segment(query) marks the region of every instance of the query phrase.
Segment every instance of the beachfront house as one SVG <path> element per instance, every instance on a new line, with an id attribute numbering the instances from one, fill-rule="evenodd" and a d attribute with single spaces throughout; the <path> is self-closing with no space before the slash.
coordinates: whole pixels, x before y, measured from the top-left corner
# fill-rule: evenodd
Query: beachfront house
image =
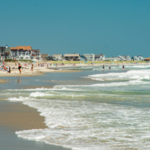
<path id="1" fill-rule="evenodd" d="M 144 58 L 144 61 L 150 61 L 150 58 Z"/>
<path id="2" fill-rule="evenodd" d="M 131 61 L 131 57 L 128 55 L 123 55 L 122 57 L 127 61 Z"/>
<path id="3" fill-rule="evenodd" d="M 32 61 L 41 61 L 42 60 L 41 53 L 39 49 L 32 49 L 31 58 Z"/>
<path id="4" fill-rule="evenodd" d="M 30 46 L 16 46 L 18 47 L 13 47 L 9 48 L 11 49 L 11 59 L 18 60 L 30 60 L 31 59 L 32 47 Z"/>
<path id="5" fill-rule="evenodd" d="M 86 61 L 95 61 L 95 54 L 83 54 L 82 56 L 85 60 Z"/>
<path id="6" fill-rule="evenodd" d="M 5 50 L 5 59 L 12 59 L 11 54 L 11 49 L 7 46 L 9 45 L 6 45 Z"/>
<path id="7" fill-rule="evenodd" d="M 5 54 L 4 56 L 5 51 L 5 47 L 0 47 L 0 60 L 4 60 L 5 58 Z"/>
<path id="8" fill-rule="evenodd" d="M 18 47 L 13 47 L 9 48 L 11 49 L 11 59 L 18 60 L 29 60 L 36 61 L 41 60 L 41 54 L 39 49 L 32 49 L 32 47 L 30 46 L 16 46 Z"/>
<path id="9" fill-rule="evenodd" d="M 65 54 L 64 57 L 65 60 L 70 61 L 80 61 L 80 54 Z"/>
<path id="10" fill-rule="evenodd" d="M 132 57 L 133 62 L 135 60 L 139 60 L 143 61 L 144 60 L 143 56 L 139 55 Z"/>
<path id="11" fill-rule="evenodd" d="M 105 59 L 105 55 L 101 54 L 99 55 L 95 55 L 95 61 L 104 61 Z"/>
<path id="12" fill-rule="evenodd" d="M 53 56 L 49 56 L 48 55 L 47 60 L 52 61 L 53 61 Z"/>
<path id="13" fill-rule="evenodd" d="M 55 61 L 59 61 L 63 60 L 63 55 L 61 54 L 53 54 L 52 59 Z"/>
<path id="14" fill-rule="evenodd" d="M 116 58 L 115 57 L 116 61 L 125 61 L 126 59 L 120 55 L 119 54 Z"/>
<path id="15" fill-rule="evenodd" d="M 41 54 L 41 59 L 46 60 L 48 60 L 49 54 Z"/>

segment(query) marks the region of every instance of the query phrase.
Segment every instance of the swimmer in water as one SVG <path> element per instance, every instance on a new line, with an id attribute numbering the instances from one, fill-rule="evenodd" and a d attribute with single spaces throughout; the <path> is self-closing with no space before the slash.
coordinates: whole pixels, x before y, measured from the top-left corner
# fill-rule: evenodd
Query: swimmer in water
<path id="1" fill-rule="evenodd" d="M 103 64 L 103 69 L 104 71 L 105 67 Z"/>
<path id="2" fill-rule="evenodd" d="M 122 68 L 124 69 L 125 68 L 123 64 Z"/>

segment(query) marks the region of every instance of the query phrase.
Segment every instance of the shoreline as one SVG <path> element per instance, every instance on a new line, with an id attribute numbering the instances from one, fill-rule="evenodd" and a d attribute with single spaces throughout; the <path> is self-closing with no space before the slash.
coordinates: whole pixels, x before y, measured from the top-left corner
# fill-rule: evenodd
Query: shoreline
<path id="1" fill-rule="evenodd" d="M 29 69 L 27 70 L 22 70 L 22 71 L 21 75 L 18 70 L 16 71 L 17 70 L 12 70 L 12 72 L 10 73 L 5 72 L 7 71 L 3 72 L 0 72 L 0 77 L 14 77 L 12 76 L 17 77 L 15 76 L 21 77 L 25 77 L 40 76 L 44 76 L 46 72 L 47 73 L 57 73 L 55 72 L 62 73 L 69 73 L 78 72 L 82 72 L 79 70 L 61 70 L 57 69 L 59 70 L 54 69 L 40 68 L 35 68 L 34 71 L 30 71 Z M 2 83 L 9 82 L 1 79 L 0 79 L 0 83 Z"/>
<path id="2" fill-rule="evenodd" d="M 28 107 L 30 106 L 25 105 L 20 102 L 10 102 L 6 100 L 2 100 L 1 102 L 0 100 L 0 126 L 8 127 L 9 128 L 13 131 L 25 130 L 36 129 L 43 129 L 48 128 L 44 122 L 44 118 L 45 119 L 42 115 L 41 117 L 40 114 L 35 108 Z"/>
<path id="3" fill-rule="evenodd" d="M 36 109 L 23 104 L 24 103 L 18 102 L 11 102 L 7 100 L 4 100 L 0 101 L 0 131 L 1 135 L 0 142 L 1 148 L 3 148 L 6 150 L 15 150 L 21 148 L 22 150 L 26 150 L 26 148 L 29 150 L 42 150 L 40 149 L 47 150 L 51 150 L 49 149 L 56 150 L 71 150 L 71 149 L 56 145 L 48 144 L 38 141 L 30 140 L 23 139 L 18 137 L 15 132 L 18 131 L 37 129 L 43 129 L 48 128 L 44 122 L 44 117 L 42 116 L 40 116 L 40 114 Z"/>
<path id="4" fill-rule="evenodd" d="M 133 64 L 128 62 L 112 63 L 111 62 L 109 63 L 93 64 L 75 64 L 75 66 L 74 66 L 71 64 L 66 64 L 62 66 L 63 65 L 57 65 L 57 67 L 53 65 L 54 66 L 49 66 L 48 68 L 46 67 L 40 67 L 35 64 L 35 66 L 33 70 L 34 71 L 31 71 L 30 66 L 26 67 L 23 67 L 22 72 L 21 74 L 20 74 L 18 69 L 12 69 L 11 73 L 6 72 L 8 71 L 2 71 L 1 69 L 0 73 L 0 77 L 10 77 L 8 76 L 12 77 L 14 76 L 23 77 L 40 76 L 44 76 L 46 72 L 47 73 L 57 73 L 55 72 L 62 73 L 81 72 L 81 70 L 65 70 L 65 68 L 70 67 L 96 67 L 105 65 L 106 66 L 111 66 L 115 65 L 113 66 L 120 65 L 132 65 L 130 66 L 136 65 L 134 66 L 141 65 L 148 65 L 148 63 L 143 63 L 145 62 L 141 63 Z M 14 66 L 15 68 L 14 63 L 11 63 L 11 66 L 9 63 L 9 66 L 13 68 Z M 8 82 L 4 80 L 2 80 L 4 81 L 0 81 L 0 83 Z"/>
<path id="5" fill-rule="evenodd" d="M 0 84 L 3 83 L 7 83 L 9 81 L 2 79 L 0 79 Z"/>
<path id="6" fill-rule="evenodd" d="M 96 67 L 105 65 L 106 66 L 110 66 L 125 65 L 123 66 L 129 65 L 133 66 L 142 65 L 147 65 L 149 64 L 145 62 L 141 63 L 133 64 L 135 63 L 126 62 L 112 63 L 104 62 L 106 63 L 92 64 L 94 65 L 90 64 L 77 64 L 74 66 L 71 64 L 65 64 L 64 66 L 60 65 L 57 66 L 57 67 L 53 65 L 54 66 L 50 66 L 47 68 L 48 67 L 43 67 L 35 66 L 32 72 L 29 66 L 26 68 L 27 67 L 23 67 L 22 72 L 22 74 L 20 74 L 18 69 L 13 69 L 11 73 L 6 72 L 8 71 L 2 71 L 1 69 L 0 73 L 0 77 L 24 77 L 41 76 L 46 76 L 45 72 L 46 73 L 69 73 L 80 72 L 83 70 L 68 70 L 64 68 L 70 67 L 74 68 L 79 67 Z M 2 79 L 0 79 L 0 84 L 3 84 L 9 82 L 9 81 Z M 6 65 L 12 66 L 10 67 L 15 67 L 14 64 L 15 63 L 9 63 Z"/>

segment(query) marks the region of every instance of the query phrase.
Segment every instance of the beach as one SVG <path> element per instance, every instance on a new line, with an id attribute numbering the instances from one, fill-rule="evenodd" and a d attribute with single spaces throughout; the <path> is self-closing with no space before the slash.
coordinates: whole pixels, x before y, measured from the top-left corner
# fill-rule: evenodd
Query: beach
<path id="1" fill-rule="evenodd" d="M 121 65 L 111 65 L 111 71 L 107 65 L 104 71 L 102 66 L 76 66 L 56 67 L 61 72 L 42 72 L 45 74 L 30 76 L 4 76 L 0 79 L 8 82 L 0 84 L 0 96 L 2 100 L 0 102 L 0 119 L 1 117 L 0 126 L 3 132 L 7 130 L 7 135 L 9 134 L 14 135 L 16 140 L 33 144 L 32 147 L 33 149 L 40 145 L 50 146 L 55 145 L 54 147 L 48 149 L 55 149 L 59 145 L 60 150 L 66 147 L 75 150 L 87 150 L 110 149 L 114 150 L 119 149 L 149 149 L 150 144 L 148 139 L 149 119 L 150 113 L 149 109 L 150 103 L 149 87 L 150 79 L 149 64 L 141 65 L 126 65 L 124 70 Z"/>
<path id="2" fill-rule="evenodd" d="M 33 71 L 31 71 L 31 69 L 32 63 L 21 63 L 21 75 L 19 72 L 18 67 L 18 63 L 12 62 L 7 62 L 6 61 L 5 66 L 7 69 L 7 70 L 4 70 L 3 67 L 0 71 L 0 75 L 1 77 L 5 76 L 17 76 L 21 77 L 26 76 L 41 76 L 45 74 L 43 73 L 46 73 L 51 72 L 49 73 L 57 72 L 64 73 L 71 72 L 75 72 L 82 71 L 75 68 L 78 67 L 100 67 L 104 65 L 105 67 L 114 66 L 132 65 L 147 65 L 147 63 L 145 62 L 136 62 L 132 63 L 128 62 L 111 62 L 93 63 L 71 63 L 62 65 L 62 63 L 43 62 L 41 63 L 33 63 Z M 11 73 L 7 73 L 9 72 L 7 71 L 9 67 L 11 68 Z M 5 82 L 4 80 L 0 80 L 0 83 Z M 70 68 L 72 69 L 69 69 Z"/>
<path id="3" fill-rule="evenodd" d="M 7 103 L 3 101 L 2 100 L 0 107 L 0 126 L 7 127 L 11 129 L 11 130 L 17 132 L 15 131 L 22 130 L 27 130 L 35 128 L 38 129 L 42 129 L 47 128 L 45 124 L 44 123 L 44 117 L 40 116 L 36 109 L 31 108 L 25 105 L 23 105 L 20 103 Z"/>
<path id="4" fill-rule="evenodd" d="M 42 129 L 47 128 L 47 127 L 44 122 L 44 117 L 40 116 L 37 110 L 22 104 L 23 103 L 13 103 L 5 101 L 0 101 L 0 131 L 1 135 L 0 142 L 1 148 L 4 150 L 14 150 L 18 149 L 27 150 L 42 150 L 70 150 L 59 146 L 48 145 L 44 143 L 39 142 L 27 141 L 23 140 L 18 138 L 15 134 L 16 131 L 34 129 L 34 128 L 38 129 Z"/>

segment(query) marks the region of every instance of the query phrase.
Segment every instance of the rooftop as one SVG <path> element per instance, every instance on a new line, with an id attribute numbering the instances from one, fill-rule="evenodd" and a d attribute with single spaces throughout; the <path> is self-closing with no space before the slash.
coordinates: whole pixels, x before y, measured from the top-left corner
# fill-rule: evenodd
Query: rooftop
<path id="1" fill-rule="evenodd" d="M 19 46 L 15 47 L 10 47 L 11 50 L 17 50 L 15 49 L 20 50 L 20 49 L 27 50 L 32 50 L 31 46 Z"/>

